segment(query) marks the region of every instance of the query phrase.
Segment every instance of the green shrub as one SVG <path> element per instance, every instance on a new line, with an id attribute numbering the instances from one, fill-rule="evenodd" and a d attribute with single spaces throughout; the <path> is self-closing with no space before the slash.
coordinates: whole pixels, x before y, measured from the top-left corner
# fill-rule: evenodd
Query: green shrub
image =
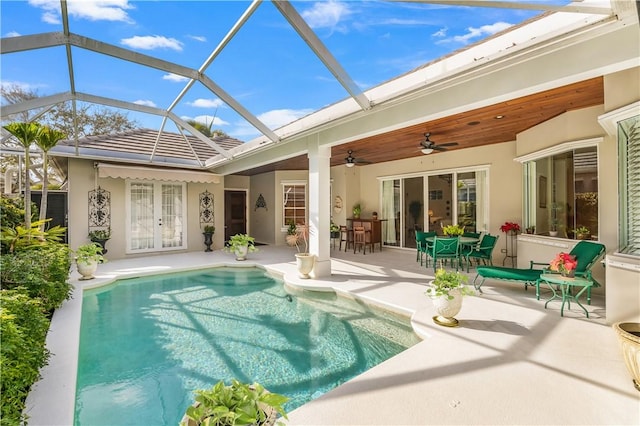
<path id="1" fill-rule="evenodd" d="M 47 362 L 49 354 L 45 347 L 45 339 L 49 324 L 39 300 L 30 298 L 18 290 L 0 290 L 0 331 L 2 338 L 2 343 L 0 347 L 0 367 L 2 373 L 0 377 L 0 412 L 1 416 L 0 425 L 17 425 L 27 421 L 22 416 L 27 395 L 32 385 L 40 376 L 39 371 Z"/>
<path id="2" fill-rule="evenodd" d="M 70 298 L 72 287 L 68 282 L 71 263 L 70 250 L 66 245 L 57 243 L 49 243 L 41 247 L 16 252 L 12 254 L 5 254 L 0 257 L 0 277 L 4 289 L 16 289 L 20 288 L 31 297 L 40 299 L 43 307 L 47 312 L 52 313 L 54 309 L 60 306 L 63 301 Z"/>

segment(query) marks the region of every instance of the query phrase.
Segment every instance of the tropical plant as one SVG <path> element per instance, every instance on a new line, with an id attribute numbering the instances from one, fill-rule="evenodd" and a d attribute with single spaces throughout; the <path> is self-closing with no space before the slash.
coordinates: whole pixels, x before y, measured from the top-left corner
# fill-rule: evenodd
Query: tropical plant
<path id="1" fill-rule="evenodd" d="M 46 222 L 52 219 L 44 219 L 46 220 L 32 222 L 29 227 L 18 225 L 14 227 L 3 226 L 0 231 L 0 239 L 4 252 L 12 253 L 16 251 L 39 247 L 48 243 L 61 242 L 67 229 L 56 224 L 56 226 L 44 231 L 41 230 Z"/>
<path id="2" fill-rule="evenodd" d="M 467 285 L 468 280 L 467 276 L 457 271 L 447 271 L 441 267 L 436 271 L 435 278 L 427 289 L 425 293 L 427 296 L 435 298 L 436 297 L 446 296 L 448 300 L 452 300 L 454 297 L 450 293 L 451 290 L 458 290 L 463 295 L 475 295 L 475 291 Z"/>
<path id="3" fill-rule="evenodd" d="M 76 262 L 85 264 L 89 263 L 93 261 L 98 262 L 106 262 L 106 259 L 102 256 L 103 249 L 98 243 L 92 243 L 79 246 L 74 252 L 75 256 Z"/>
<path id="4" fill-rule="evenodd" d="M 589 228 L 588 228 L 585 226 L 580 226 L 576 228 L 575 231 L 576 234 L 589 234 L 590 232 Z"/>
<path id="5" fill-rule="evenodd" d="M 14 253 L 0 256 L 0 278 L 3 290 L 12 289 L 20 290 L 33 298 L 38 298 L 46 312 L 52 314 L 55 309 L 61 306 L 64 301 L 70 298 L 72 287 L 68 282 L 71 265 L 70 250 L 66 244 L 56 243 L 49 243 L 34 249 L 18 251 Z"/>
<path id="6" fill-rule="evenodd" d="M 203 229 L 203 233 L 211 233 L 211 234 L 215 233 L 215 226 L 211 225 L 205 225 Z"/>
<path id="7" fill-rule="evenodd" d="M 111 238 L 111 232 L 110 228 L 105 228 L 107 229 L 98 229 L 89 231 L 88 236 L 89 237 L 91 241 L 102 240 L 107 240 Z"/>
<path id="8" fill-rule="evenodd" d="M 242 383 L 234 379 L 229 386 L 221 380 L 210 389 L 204 390 L 196 390 L 195 404 L 188 407 L 180 426 L 196 426 L 205 425 L 209 426 L 254 425 L 266 424 L 270 418 L 272 411 L 277 412 L 286 419 L 288 418 L 283 406 L 289 399 L 288 397 L 278 394 L 268 392 L 263 386 L 257 383 L 251 385 Z"/>
<path id="9" fill-rule="evenodd" d="M 288 225 L 287 231 L 287 235 L 296 235 L 297 233 L 297 226 L 293 220 L 289 220 Z"/>
<path id="10" fill-rule="evenodd" d="M 31 200 L 30 183 L 30 145 L 39 138 L 42 128 L 40 124 L 32 122 L 12 122 L 2 127 L 13 135 L 24 149 L 25 160 L 25 200 Z M 31 227 L 31 202 L 25 202 L 25 225 L 27 229 Z"/>
<path id="11" fill-rule="evenodd" d="M 298 225 L 297 228 L 297 232 L 296 247 L 299 254 L 307 255 L 308 253 L 308 226 L 306 225 Z M 300 251 L 300 241 L 304 241 L 304 251 Z"/>
<path id="12" fill-rule="evenodd" d="M 48 151 L 55 146 L 58 142 L 66 137 L 64 133 L 54 129 L 44 126 L 35 141 L 36 145 L 43 151 L 43 161 L 42 165 L 43 169 L 43 177 L 42 192 L 40 208 L 40 221 L 44 220 L 46 216 L 48 199 Z M 40 228 L 44 231 L 44 223 Z"/>
<path id="13" fill-rule="evenodd" d="M 0 415 L 2 425 L 19 425 L 26 424 L 25 405 L 26 398 L 33 384 L 40 376 L 39 370 L 47 363 L 50 353 L 45 347 L 45 339 L 49 324 L 40 300 L 31 298 L 19 290 L 9 290 L 3 289 L 0 293 L 0 333 L 2 337 L 2 343 L 0 347 L 0 368 L 2 372 L 0 376 Z"/>
<path id="14" fill-rule="evenodd" d="M 255 239 L 247 234 L 236 234 L 231 236 L 224 250 L 231 253 L 237 253 L 241 248 L 246 246 L 248 248 L 248 252 L 255 252 L 259 250 L 255 246 Z"/>
<path id="15" fill-rule="evenodd" d="M 443 227 L 443 231 L 444 235 L 451 236 L 459 236 L 463 234 L 464 232 L 464 228 L 463 226 L 455 225 L 447 225 Z"/>

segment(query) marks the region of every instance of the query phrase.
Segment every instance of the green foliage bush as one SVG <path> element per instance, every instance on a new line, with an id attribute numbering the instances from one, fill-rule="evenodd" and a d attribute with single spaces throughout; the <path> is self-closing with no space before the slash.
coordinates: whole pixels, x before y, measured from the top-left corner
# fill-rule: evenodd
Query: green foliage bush
<path id="1" fill-rule="evenodd" d="M 33 383 L 39 379 L 39 369 L 45 365 L 49 357 L 49 353 L 45 346 L 45 339 L 49 324 L 41 303 L 38 299 L 33 299 L 19 290 L 1 290 L 0 295 L 0 329 L 2 340 L 0 347 L 0 366 L 2 374 L 0 376 L 0 426 L 10 425 L 27 424 L 22 414 L 24 409 L 26 397 Z"/>
<path id="2" fill-rule="evenodd" d="M 0 279 L 2 283 L 3 289 L 20 289 L 31 297 L 40 299 L 44 310 L 50 313 L 61 305 L 63 301 L 70 298 L 72 287 L 68 282 L 71 264 L 70 249 L 64 244 L 50 243 L 40 247 L 16 252 L 12 254 L 5 254 L 0 257 Z"/>

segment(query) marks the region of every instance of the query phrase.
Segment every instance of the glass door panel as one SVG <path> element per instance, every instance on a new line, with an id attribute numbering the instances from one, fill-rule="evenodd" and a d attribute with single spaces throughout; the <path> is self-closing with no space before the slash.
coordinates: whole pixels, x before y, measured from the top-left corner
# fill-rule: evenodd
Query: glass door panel
<path id="1" fill-rule="evenodd" d="M 128 222 L 130 225 L 130 250 L 144 250 L 153 248 L 154 240 L 154 214 L 153 191 L 153 184 L 149 183 L 131 183 L 130 188 L 130 219 Z"/>
<path id="2" fill-rule="evenodd" d="M 382 203 L 381 210 L 382 218 L 387 220 L 382 223 L 383 244 L 390 246 L 400 246 L 400 232 L 401 227 L 400 220 L 400 179 L 386 180 L 382 182 Z"/>
<path id="3" fill-rule="evenodd" d="M 476 219 L 476 179 L 475 172 L 457 173 L 457 219 L 457 225 L 464 226 L 465 232 L 477 232 Z"/>
<path id="4" fill-rule="evenodd" d="M 453 174 L 443 174 L 441 175 L 428 176 L 428 187 L 429 203 L 428 205 L 429 213 L 430 230 L 435 231 L 442 236 L 442 227 L 453 223 L 452 209 L 453 185 Z"/>
<path id="5" fill-rule="evenodd" d="M 415 232 L 424 230 L 424 179 L 423 176 L 403 179 L 404 191 L 404 233 L 404 247 L 416 248 Z"/>
<path id="6" fill-rule="evenodd" d="M 162 221 L 161 244 L 162 248 L 173 247 L 181 247 L 183 244 L 183 196 L 182 185 L 162 184 Z"/>

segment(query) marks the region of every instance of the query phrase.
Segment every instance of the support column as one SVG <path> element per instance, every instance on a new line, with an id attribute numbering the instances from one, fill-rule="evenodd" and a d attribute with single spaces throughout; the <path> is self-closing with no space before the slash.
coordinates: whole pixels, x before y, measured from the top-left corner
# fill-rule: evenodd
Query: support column
<path id="1" fill-rule="evenodd" d="M 312 278 L 331 276 L 330 243 L 330 172 L 330 162 L 331 148 L 319 145 L 317 138 L 316 141 L 310 142 L 308 147 L 309 169 L 309 251 L 316 256 L 314 269 L 311 274 Z"/>

